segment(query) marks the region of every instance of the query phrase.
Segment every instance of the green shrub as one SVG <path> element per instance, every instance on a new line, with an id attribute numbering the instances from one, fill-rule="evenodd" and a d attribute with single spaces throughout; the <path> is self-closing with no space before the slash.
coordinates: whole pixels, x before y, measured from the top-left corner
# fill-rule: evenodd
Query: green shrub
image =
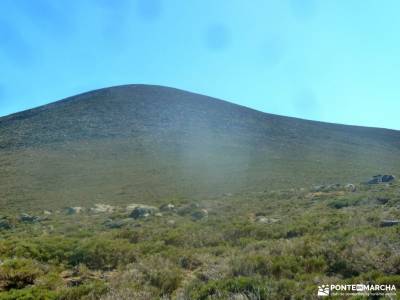
<path id="1" fill-rule="evenodd" d="M 268 293 L 266 286 L 265 281 L 260 278 L 246 277 L 238 277 L 232 278 L 219 280 L 215 281 L 211 281 L 206 284 L 193 287 L 191 291 L 188 291 L 191 299 L 196 300 L 219 299 L 226 299 L 230 296 L 236 294 L 240 294 L 257 299 L 262 300 L 267 299 Z"/>
<path id="2" fill-rule="evenodd" d="M 180 271 L 176 269 L 168 269 L 170 270 L 162 269 L 152 269 L 148 274 L 150 284 L 160 289 L 160 295 L 170 295 L 178 288 L 180 283 L 182 279 L 182 275 Z"/>
<path id="3" fill-rule="evenodd" d="M 32 288 L 27 288 L 20 290 L 11 290 L 7 292 L 1 293 L 0 294 L 0 300 L 53 300 L 58 299 L 58 296 L 56 292 L 43 289 L 34 287 Z"/>
<path id="4" fill-rule="evenodd" d="M 75 266 L 81 264 L 85 265 L 92 269 L 110 270 L 115 268 L 121 264 L 127 264 L 136 261 L 136 253 L 132 245 L 127 240 L 112 240 L 97 238 L 95 239 L 89 239 L 82 242 L 73 252 L 69 258 L 69 263 Z"/>
<path id="5" fill-rule="evenodd" d="M 6 290 L 15 289 L 21 289 L 29 285 L 32 285 L 39 276 L 44 274 L 43 267 L 37 262 L 33 260 L 29 259 L 9 259 L 4 262 L 0 267 L 0 286 L 3 286 Z"/>
<path id="6" fill-rule="evenodd" d="M 75 300 L 79 299 L 86 300 L 99 299 L 101 295 L 105 295 L 108 290 L 107 286 L 103 282 L 98 281 L 86 284 L 75 287 L 73 287 L 60 291 L 57 297 L 57 300 Z"/>
<path id="7" fill-rule="evenodd" d="M 339 199 L 335 199 L 328 203 L 328 205 L 330 208 L 339 209 L 351 206 L 356 206 L 360 204 L 361 200 L 362 199 L 356 198 L 343 198 Z"/>
<path id="8" fill-rule="evenodd" d="M 271 271 L 271 264 L 269 260 L 265 256 L 257 254 L 250 254 L 243 257 L 234 258 L 231 262 L 231 271 L 233 276 L 252 276 L 257 274 L 262 275 L 269 275 Z"/>

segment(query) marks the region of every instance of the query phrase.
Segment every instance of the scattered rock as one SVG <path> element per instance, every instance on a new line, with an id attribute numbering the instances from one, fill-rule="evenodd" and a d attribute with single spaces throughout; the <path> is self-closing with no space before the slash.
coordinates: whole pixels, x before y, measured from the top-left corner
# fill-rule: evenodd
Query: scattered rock
<path id="1" fill-rule="evenodd" d="M 60 276 L 62 279 L 69 287 L 76 286 L 80 285 L 82 282 L 83 281 L 82 278 L 77 275 L 77 273 L 71 270 L 67 270 L 60 273 Z"/>
<path id="2" fill-rule="evenodd" d="M 109 219 L 104 222 L 104 226 L 111 229 L 120 228 L 130 223 L 131 223 L 132 219 L 128 218 L 128 219 L 115 220 Z"/>
<path id="3" fill-rule="evenodd" d="M 239 293 L 235 293 L 237 294 L 234 294 L 228 299 L 233 300 L 246 300 L 253 299 L 253 297 L 251 298 L 250 299 L 247 295 Z"/>
<path id="4" fill-rule="evenodd" d="M 41 221 L 41 218 L 37 216 L 33 216 L 25 213 L 23 213 L 19 216 L 18 220 L 21 222 L 28 223 L 35 223 Z"/>
<path id="5" fill-rule="evenodd" d="M 175 205 L 171 204 L 164 204 L 160 206 L 160 210 L 163 211 L 174 211 L 175 209 Z"/>
<path id="6" fill-rule="evenodd" d="M 101 273 L 96 271 L 91 271 L 87 270 L 83 272 L 80 271 L 78 267 L 76 267 L 72 270 L 66 270 L 60 273 L 61 278 L 68 287 L 72 287 L 79 286 L 83 284 L 88 281 L 96 280 L 100 278 L 101 278 Z"/>
<path id="7" fill-rule="evenodd" d="M 376 175 L 374 176 L 366 183 L 371 184 L 388 183 L 393 182 L 395 180 L 395 176 L 391 175 Z"/>
<path id="8" fill-rule="evenodd" d="M 111 206 L 112 205 L 102 204 L 95 204 L 93 208 L 90 208 L 90 212 L 95 213 L 111 213 L 115 211 L 115 207 Z"/>
<path id="9" fill-rule="evenodd" d="M 383 205 L 388 203 L 390 200 L 390 198 L 384 198 L 378 197 L 376 200 L 378 203 Z"/>
<path id="10" fill-rule="evenodd" d="M 256 222 L 266 224 L 272 224 L 280 221 L 278 220 L 280 219 L 265 217 L 267 216 L 257 216 L 255 220 Z"/>
<path id="11" fill-rule="evenodd" d="M 326 187 L 323 185 L 315 185 L 317 186 L 313 186 L 312 189 L 313 192 L 320 192 Z"/>
<path id="12" fill-rule="evenodd" d="M 312 189 L 313 192 L 327 192 L 334 191 L 343 190 L 343 186 L 341 184 L 337 183 L 336 184 L 320 185 L 314 186 Z"/>
<path id="13" fill-rule="evenodd" d="M 380 226 L 383 227 L 389 227 L 394 226 L 400 224 L 400 220 L 383 220 L 382 222 L 381 220 Z"/>
<path id="14" fill-rule="evenodd" d="M 357 189 L 355 185 L 350 183 L 349 183 L 345 185 L 345 189 L 351 192 L 356 192 Z"/>
<path id="15" fill-rule="evenodd" d="M 85 211 L 86 210 L 82 207 L 68 207 L 66 208 L 65 209 L 66 213 L 69 215 L 75 214 L 79 214 Z"/>
<path id="16" fill-rule="evenodd" d="M 190 214 L 192 215 L 191 216 L 193 220 L 200 220 L 208 217 L 208 211 L 205 209 L 198 209 L 200 210 L 196 210 Z"/>
<path id="17" fill-rule="evenodd" d="M 182 206 L 177 210 L 177 213 L 182 216 L 190 214 L 199 209 L 199 205 L 194 203 L 190 203 Z"/>
<path id="18" fill-rule="evenodd" d="M 8 230 L 12 228 L 12 227 L 11 223 L 6 218 L 2 217 L 0 217 L 0 231 L 1 229 Z"/>
<path id="19" fill-rule="evenodd" d="M 168 225 L 173 226 L 177 223 L 176 222 L 175 220 L 168 220 L 167 223 Z"/>
<path id="20" fill-rule="evenodd" d="M 158 208 L 153 206 L 143 205 L 142 205 L 138 204 L 140 205 L 135 205 L 129 216 L 130 217 L 136 219 L 142 218 L 146 218 L 150 216 L 155 214 L 158 210 Z"/>

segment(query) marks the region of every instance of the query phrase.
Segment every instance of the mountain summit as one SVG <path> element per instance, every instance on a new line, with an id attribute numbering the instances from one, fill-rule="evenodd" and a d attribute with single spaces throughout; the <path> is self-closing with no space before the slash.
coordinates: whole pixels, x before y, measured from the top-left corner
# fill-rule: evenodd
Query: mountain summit
<path id="1" fill-rule="evenodd" d="M 44 205 L 55 207 L 103 202 L 123 203 L 181 197 L 195 198 L 217 196 L 225 193 L 305 186 L 322 183 L 361 181 L 378 172 L 400 173 L 400 131 L 323 123 L 279 116 L 260 112 L 224 101 L 167 87 L 144 85 L 127 85 L 97 90 L 75 96 L 47 105 L 0 118 L 0 204 L 11 207 Z"/>

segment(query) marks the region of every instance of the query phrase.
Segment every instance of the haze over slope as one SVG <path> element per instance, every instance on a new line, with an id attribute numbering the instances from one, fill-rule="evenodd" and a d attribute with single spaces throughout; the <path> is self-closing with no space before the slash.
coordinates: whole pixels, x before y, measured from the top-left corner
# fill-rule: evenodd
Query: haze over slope
<path id="1" fill-rule="evenodd" d="M 400 132 L 391 130 L 347 126 L 308 121 L 263 113 L 216 99 L 166 87 L 141 85 L 130 85 L 103 89 L 86 93 L 31 110 L 0 118 L 0 204 L 11 208 L 44 206 L 53 207 L 103 202 L 110 203 L 120 203 L 154 201 L 171 197 L 205 197 L 244 191 L 261 191 L 267 189 L 299 187 L 322 183 L 345 182 L 358 182 L 378 172 L 399 174 L 400 170 Z"/>

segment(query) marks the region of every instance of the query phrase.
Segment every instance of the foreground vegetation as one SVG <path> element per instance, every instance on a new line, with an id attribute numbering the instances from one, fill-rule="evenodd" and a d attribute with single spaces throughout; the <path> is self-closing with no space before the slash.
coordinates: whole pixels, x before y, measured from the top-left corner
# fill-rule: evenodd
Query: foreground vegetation
<path id="1" fill-rule="evenodd" d="M 346 283 L 376 283 L 400 285 L 400 225 L 381 223 L 385 220 L 400 220 L 400 184 L 359 185 L 355 188 L 335 185 L 324 187 L 227 195 L 194 203 L 187 199 L 164 199 L 154 205 L 161 207 L 160 212 L 133 219 L 123 207 L 105 212 L 85 211 L 69 214 L 62 210 L 43 213 L 42 210 L 28 212 L 33 218 L 23 218 L 13 212 L 1 211 L 0 223 L 0 300 L 15 299 L 199 299 L 317 299 L 317 286 L 321 284 Z"/>

